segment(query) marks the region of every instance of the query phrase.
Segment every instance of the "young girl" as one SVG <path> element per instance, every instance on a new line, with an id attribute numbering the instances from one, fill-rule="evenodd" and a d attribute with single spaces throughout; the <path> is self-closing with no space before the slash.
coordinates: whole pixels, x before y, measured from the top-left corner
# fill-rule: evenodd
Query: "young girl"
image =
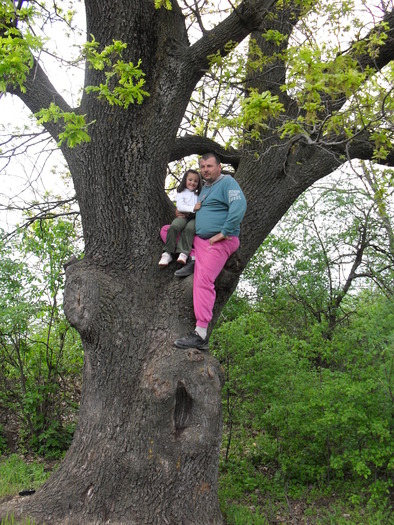
<path id="1" fill-rule="evenodd" d="M 190 169 L 186 171 L 177 189 L 176 199 L 176 206 L 177 210 L 183 216 L 177 216 L 172 222 L 168 231 L 163 253 L 159 262 L 159 266 L 167 266 L 172 260 L 172 253 L 179 253 L 177 263 L 186 264 L 190 250 L 191 252 L 195 231 L 195 212 L 200 209 L 201 203 L 197 202 L 202 186 L 202 180 L 200 174 L 195 170 Z"/>

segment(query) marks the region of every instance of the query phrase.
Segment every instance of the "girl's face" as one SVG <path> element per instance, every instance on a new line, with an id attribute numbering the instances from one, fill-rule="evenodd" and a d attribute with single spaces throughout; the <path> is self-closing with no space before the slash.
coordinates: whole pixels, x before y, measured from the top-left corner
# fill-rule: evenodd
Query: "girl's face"
<path id="1" fill-rule="evenodd" d="M 199 182 L 199 177 L 197 174 L 193 173 L 188 173 L 186 179 L 186 188 L 190 191 L 194 191 L 197 189 Z"/>

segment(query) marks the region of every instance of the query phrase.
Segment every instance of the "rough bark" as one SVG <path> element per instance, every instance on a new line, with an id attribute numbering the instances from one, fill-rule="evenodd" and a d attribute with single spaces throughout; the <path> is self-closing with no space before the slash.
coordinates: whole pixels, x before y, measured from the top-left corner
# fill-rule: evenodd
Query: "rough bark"
<path id="1" fill-rule="evenodd" d="M 222 523 L 217 501 L 217 459 L 219 454 L 221 417 L 220 408 L 221 373 L 217 362 L 211 357 L 196 350 L 178 351 L 169 343 L 176 334 L 177 316 L 168 323 L 168 314 L 172 309 L 170 299 L 179 302 L 183 300 L 181 291 L 169 274 L 159 294 L 153 279 L 150 286 L 141 286 L 140 278 L 132 273 L 112 273 L 81 262 L 68 267 L 65 309 L 68 317 L 80 331 L 85 348 L 83 392 L 78 426 L 73 443 L 61 467 L 29 503 L 29 512 L 46 523 L 166 523 Z"/>
<path id="2" fill-rule="evenodd" d="M 191 278 L 174 280 L 172 267 L 160 270 L 157 264 L 162 247 L 158 229 L 172 218 L 173 207 L 163 191 L 167 162 L 187 154 L 215 150 L 236 169 L 236 176 L 246 195 L 249 207 L 242 227 L 241 248 L 218 279 L 214 321 L 233 290 L 246 263 L 293 202 L 309 186 L 341 165 L 339 154 L 302 141 L 290 144 L 268 135 L 263 145 L 252 144 L 252 152 L 227 152 L 205 139 L 175 138 L 192 90 L 208 65 L 207 56 L 223 48 L 228 40 L 239 41 L 256 29 L 263 29 L 267 12 L 274 10 L 275 0 L 245 0 L 221 25 L 203 36 L 199 43 L 189 46 L 183 16 L 173 0 L 173 11 L 155 10 L 153 1 L 85 0 L 88 30 L 103 46 L 118 38 L 128 43 L 128 59 L 136 63 L 141 58 L 150 96 L 143 104 L 123 110 L 99 101 L 92 95 L 84 94 L 79 111 L 98 124 L 91 126 L 91 142 L 72 150 L 62 149 L 71 171 L 81 212 L 85 243 L 85 259 L 68 266 L 64 306 L 67 318 L 80 332 L 85 352 L 83 386 L 79 420 L 72 445 L 59 469 L 33 497 L 13 504 L 15 515 L 32 515 L 38 523 L 97 524 L 223 524 L 217 497 L 217 477 L 221 432 L 221 367 L 208 352 L 175 350 L 172 341 L 193 327 Z M 19 94 L 33 112 L 59 98 L 40 67 L 28 78 L 26 94 Z M 284 65 L 279 63 L 269 74 L 248 78 L 249 84 L 275 91 L 284 78 Z M 86 85 L 100 83 L 102 73 L 87 69 Z M 295 20 L 282 16 L 283 30 L 290 32 Z M 291 99 L 281 94 L 290 115 L 293 109 Z M 48 130 L 55 138 L 59 130 L 49 124 Z"/>

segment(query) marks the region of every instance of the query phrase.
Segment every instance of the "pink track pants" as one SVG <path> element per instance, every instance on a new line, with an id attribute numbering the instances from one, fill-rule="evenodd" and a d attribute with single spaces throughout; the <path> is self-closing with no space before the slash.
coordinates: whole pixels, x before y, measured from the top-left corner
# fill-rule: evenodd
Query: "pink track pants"
<path id="1" fill-rule="evenodd" d="M 204 239 L 194 236 L 194 248 L 190 255 L 195 255 L 195 265 L 193 283 L 193 303 L 197 326 L 206 328 L 211 320 L 216 294 L 214 283 L 228 259 L 239 247 L 240 242 L 238 237 L 232 237 L 214 244 L 210 246 L 209 239 Z M 168 229 L 171 225 L 166 225 L 161 228 L 160 233 L 161 238 L 165 244 Z"/>
<path id="2" fill-rule="evenodd" d="M 195 264 L 193 286 L 193 297 L 194 311 L 196 319 L 196 325 L 202 327 L 206 328 L 211 320 L 216 294 L 214 283 L 224 266 L 229 257 L 239 248 L 239 237 L 232 237 L 214 244 L 210 246 L 209 239 L 201 239 L 195 235 L 194 240 L 195 256 L 196 260 Z"/>

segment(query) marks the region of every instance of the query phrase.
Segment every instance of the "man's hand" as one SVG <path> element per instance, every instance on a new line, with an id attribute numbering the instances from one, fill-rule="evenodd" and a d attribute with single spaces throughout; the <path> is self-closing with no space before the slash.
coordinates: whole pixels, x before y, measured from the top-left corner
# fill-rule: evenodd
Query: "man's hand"
<path id="1" fill-rule="evenodd" d="M 211 237 L 209 241 L 210 245 L 212 245 L 218 242 L 228 239 L 230 239 L 230 237 L 227 237 L 221 233 L 219 233 L 212 237 Z"/>

